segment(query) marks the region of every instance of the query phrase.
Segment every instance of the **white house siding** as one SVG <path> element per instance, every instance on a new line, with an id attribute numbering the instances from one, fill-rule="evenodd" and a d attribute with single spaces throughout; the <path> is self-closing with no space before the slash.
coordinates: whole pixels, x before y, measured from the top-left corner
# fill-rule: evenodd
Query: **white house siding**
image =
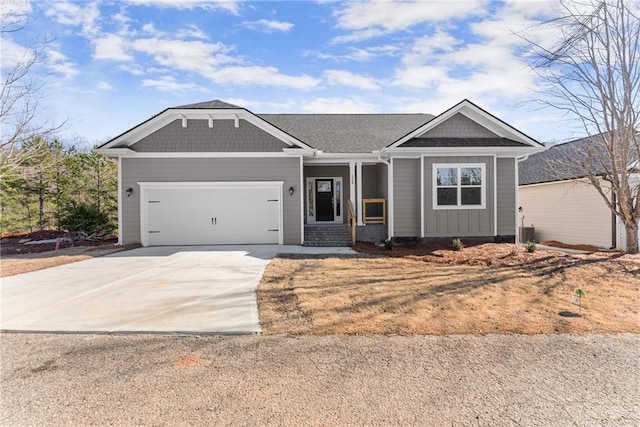
<path id="1" fill-rule="evenodd" d="M 122 158 L 122 189 L 133 188 L 132 196 L 122 198 L 122 232 L 123 243 L 137 243 L 141 242 L 140 229 L 140 189 L 137 182 L 201 182 L 266 181 L 284 181 L 283 188 L 284 198 L 282 204 L 284 229 L 283 234 L 284 244 L 301 244 L 301 211 L 299 195 L 289 196 L 287 189 L 291 186 L 299 190 L 301 180 L 300 173 L 300 158 L 291 158 Z"/>
<path id="2" fill-rule="evenodd" d="M 583 180 L 550 183 L 519 186 L 519 204 L 522 209 L 519 215 L 519 225 L 531 226 L 535 227 L 535 237 L 538 242 L 554 240 L 569 244 L 586 244 L 608 248 L 612 243 L 612 220 L 611 213 L 604 201 L 595 189 Z"/>

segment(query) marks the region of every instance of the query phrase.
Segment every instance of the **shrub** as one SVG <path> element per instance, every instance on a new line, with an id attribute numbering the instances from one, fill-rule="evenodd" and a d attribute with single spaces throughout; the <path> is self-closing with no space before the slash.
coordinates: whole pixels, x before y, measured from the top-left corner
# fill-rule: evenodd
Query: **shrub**
<path id="1" fill-rule="evenodd" d="M 71 204 L 65 208 L 60 226 L 64 229 L 70 231 L 82 231 L 88 234 L 99 232 L 106 232 L 111 233 L 116 229 L 115 225 L 107 213 L 102 212 L 92 205 L 81 202 Z"/>
<path id="2" fill-rule="evenodd" d="M 534 252 L 537 248 L 535 241 L 530 241 L 532 240 L 528 241 L 527 241 L 525 246 L 527 251 L 530 252 Z"/>
<path id="3" fill-rule="evenodd" d="M 384 245 L 386 250 L 393 250 L 393 241 L 390 239 L 388 239 L 384 241 Z"/>
<path id="4" fill-rule="evenodd" d="M 463 249 L 464 247 L 464 246 L 463 242 L 459 239 L 454 239 L 452 243 L 452 247 L 454 251 L 459 251 Z"/>

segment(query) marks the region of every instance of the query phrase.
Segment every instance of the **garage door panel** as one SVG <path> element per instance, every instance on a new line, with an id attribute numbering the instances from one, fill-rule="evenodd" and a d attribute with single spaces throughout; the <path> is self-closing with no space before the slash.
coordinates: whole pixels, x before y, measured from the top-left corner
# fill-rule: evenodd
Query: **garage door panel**
<path id="1" fill-rule="evenodd" d="M 235 184 L 231 186 L 217 185 L 209 187 L 183 188 L 150 188 L 146 190 L 148 235 L 148 244 L 154 245 L 263 243 L 279 243 L 281 232 L 279 228 L 281 215 L 280 184 L 256 186 Z"/>

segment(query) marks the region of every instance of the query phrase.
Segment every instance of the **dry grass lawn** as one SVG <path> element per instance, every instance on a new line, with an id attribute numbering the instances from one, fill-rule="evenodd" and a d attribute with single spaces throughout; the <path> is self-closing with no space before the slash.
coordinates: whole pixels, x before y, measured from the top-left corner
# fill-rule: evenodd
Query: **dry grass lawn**
<path id="1" fill-rule="evenodd" d="M 393 256 L 365 255 L 353 257 L 277 258 L 268 266 L 258 289 L 258 303 L 263 334 L 460 334 L 519 333 L 523 334 L 640 332 L 640 257 L 606 253 L 571 255 L 553 251 L 526 252 L 521 248 L 506 244 L 485 244 L 455 252 L 448 250 L 430 250 L 425 253 L 401 251 L 388 254 Z M 591 309 L 579 312 L 579 308 L 571 303 L 571 295 L 578 286 L 586 292 Z"/>
<path id="2" fill-rule="evenodd" d="M 52 251 L 24 254 L 19 254 L 3 255 L 0 259 L 0 277 L 5 277 L 67 264 L 105 255 L 136 247 L 139 245 L 128 245 L 116 246 L 113 244 L 90 246 L 78 246 L 60 249 L 57 251 Z"/>

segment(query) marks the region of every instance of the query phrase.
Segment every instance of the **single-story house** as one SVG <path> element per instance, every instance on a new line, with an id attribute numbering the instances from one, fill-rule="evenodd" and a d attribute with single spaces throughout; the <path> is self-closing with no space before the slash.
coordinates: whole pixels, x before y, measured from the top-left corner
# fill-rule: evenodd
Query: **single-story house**
<path id="1" fill-rule="evenodd" d="M 556 145 L 543 152 L 534 154 L 519 164 L 519 221 L 521 226 L 535 228 L 535 240 L 539 242 L 554 241 L 570 244 L 595 246 L 601 248 L 624 250 L 626 246 L 624 225 L 612 212 L 604 201 L 602 197 L 585 176 L 584 172 L 567 161 L 578 155 L 586 160 L 588 151 L 586 146 L 593 137 L 587 137 Z M 600 177 L 601 185 L 608 193 L 609 200 L 615 200 L 610 190 L 610 183 Z M 597 162 L 593 160 L 593 167 L 596 174 L 602 176 L 603 172 Z"/>
<path id="2" fill-rule="evenodd" d="M 98 147 L 97 152 L 118 160 L 119 243 L 140 243 L 144 245 L 213 244 L 308 244 L 324 231 L 346 226 L 352 213 L 358 240 L 381 241 L 390 238 L 479 238 L 491 241 L 514 241 L 516 233 L 518 160 L 545 149 L 543 145 L 467 100 L 461 102 L 438 116 L 427 114 L 255 114 L 245 108 L 216 100 L 169 108 Z"/>

